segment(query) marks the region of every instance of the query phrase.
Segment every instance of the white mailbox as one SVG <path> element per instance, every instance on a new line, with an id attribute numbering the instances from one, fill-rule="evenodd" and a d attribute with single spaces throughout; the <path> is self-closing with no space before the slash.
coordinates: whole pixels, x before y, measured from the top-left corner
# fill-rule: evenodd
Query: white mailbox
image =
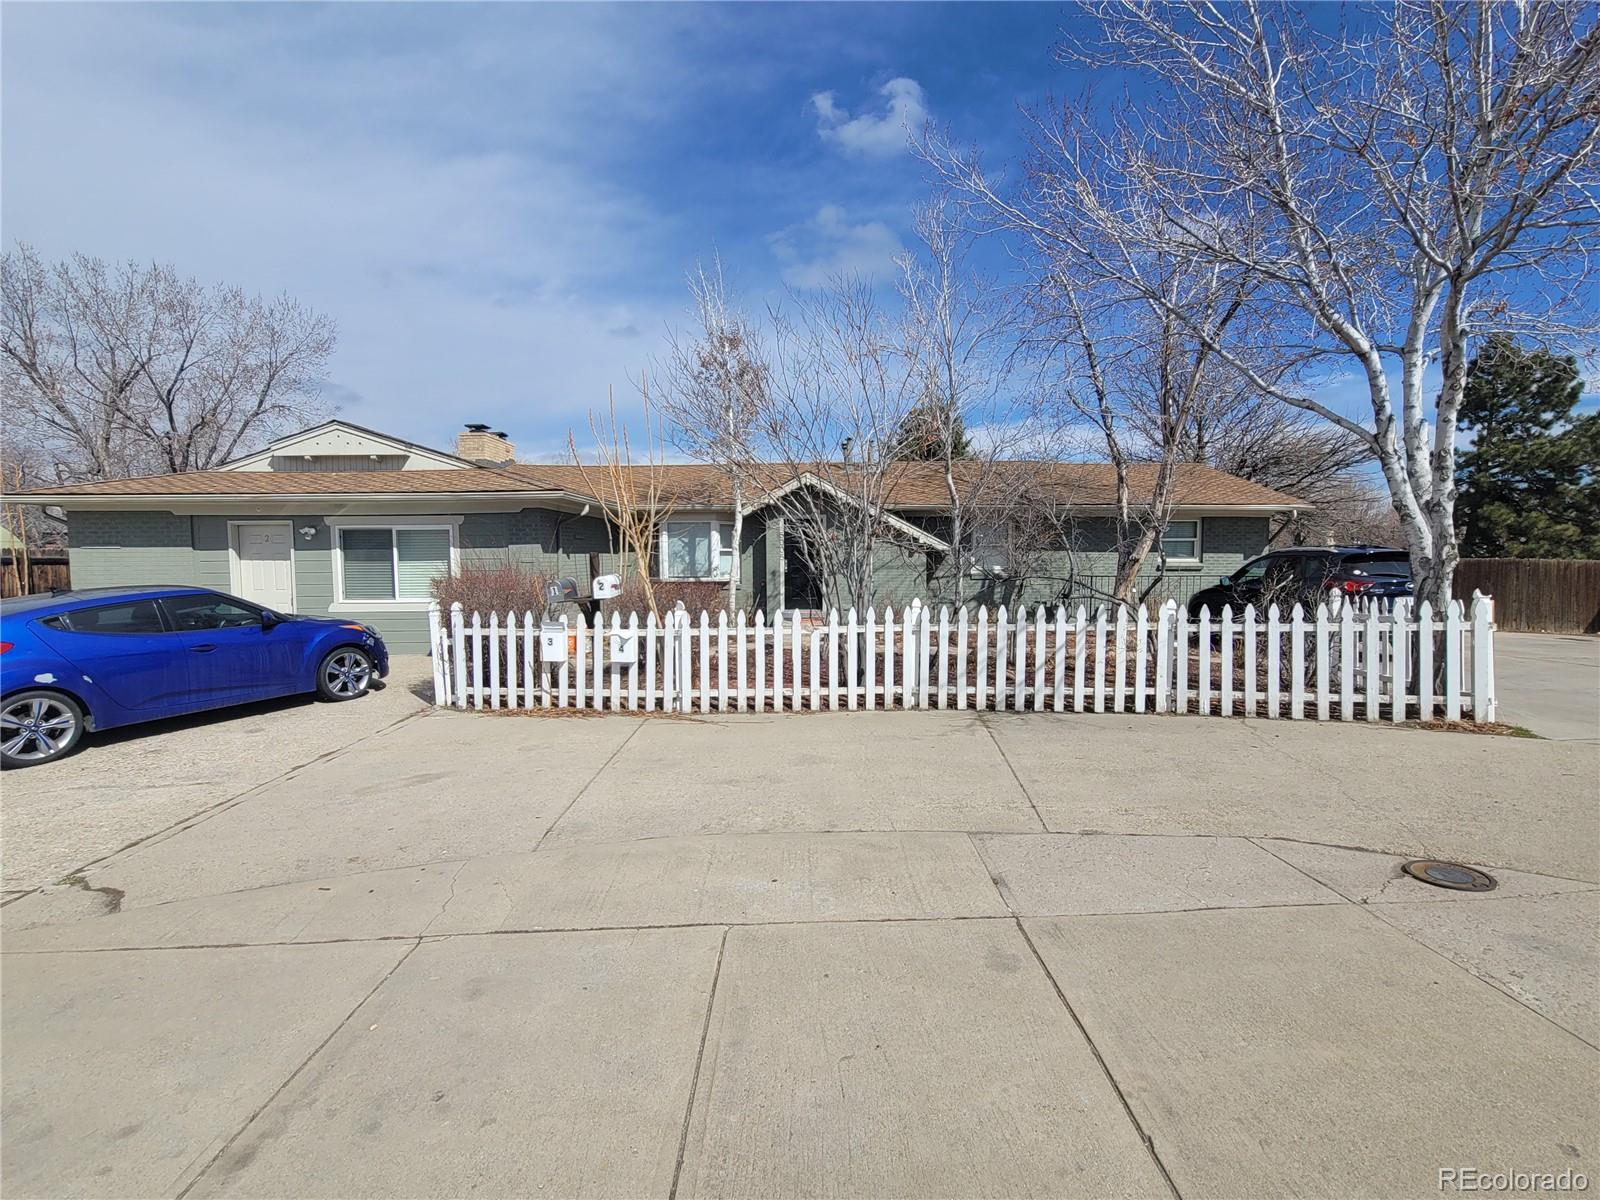
<path id="1" fill-rule="evenodd" d="M 638 662 L 638 634 L 621 632 L 609 634 L 608 663 L 632 664 Z"/>
<path id="2" fill-rule="evenodd" d="M 541 662 L 568 662 L 569 652 L 569 630 L 565 622 L 546 622 L 541 623 L 539 644 Z"/>
<path id="3" fill-rule="evenodd" d="M 603 600 L 612 599 L 621 594 L 622 585 L 620 576 L 613 574 L 594 577 L 591 586 L 591 592 L 593 600 Z"/>

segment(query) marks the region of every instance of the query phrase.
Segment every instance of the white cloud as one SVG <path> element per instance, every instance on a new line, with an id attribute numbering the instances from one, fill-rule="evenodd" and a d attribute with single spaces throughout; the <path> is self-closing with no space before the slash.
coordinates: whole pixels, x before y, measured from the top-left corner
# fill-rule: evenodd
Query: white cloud
<path id="1" fill-rule="evenodd" d="M 781 275 L 785 283 L 798 288 L 820 288 L 836 276 L 857 276 L 873 279 L 887 275 L 904 247 L 897 233 L 882 221 L 850 222 L 843 207 L 829 204 L 820 208 L 812 218 L 769 235 L 768 242 L 781 265 Z"/>
<path id="2" fill-rule="evenodd" d="M 848 111 L 838 106 L 832 91 L 814 93 L 810 101 L 817 113 L 819 134 L 822 138 L 848 152 L 877 157 L 889 157 L 907 150 L 908 139 L 929 117 L 923 89 L 914 79 L 898 76 L 881 87 L 878 93 L 887 99 L 883 112 L 862 112 L 852 118 Z"/>

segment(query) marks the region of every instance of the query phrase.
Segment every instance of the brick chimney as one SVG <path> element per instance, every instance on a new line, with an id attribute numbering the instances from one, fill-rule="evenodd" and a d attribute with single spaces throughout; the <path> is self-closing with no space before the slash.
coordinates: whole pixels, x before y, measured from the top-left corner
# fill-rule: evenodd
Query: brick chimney
<path id="1" fill-rule="evenodd" d="M 469 423 L 457 437 L 457 456 L 484 465 L 496 466 L 515 462 L 514 447 L 504 431 L 491 431 L 489 425 L 478 423 Z"/>

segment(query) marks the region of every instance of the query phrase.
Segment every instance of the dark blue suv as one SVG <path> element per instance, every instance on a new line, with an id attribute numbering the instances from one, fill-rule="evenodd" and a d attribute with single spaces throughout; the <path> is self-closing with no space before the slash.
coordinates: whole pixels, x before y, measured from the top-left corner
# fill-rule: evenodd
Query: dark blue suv
<path id="1" fill-rule="evenodd" d="M 1367 546 L 1295 547 L 1269 553 L 1249 562 L 1213 586 L 1194 593 L 1188 604 L 1189 615 L 1197 618 L 1203 609 L 1216 618 L 1227 604 L 1238 614 L 1247 603 L 1261 610 L 1274 602 L 1285 612 L 1297 602 L 1310 607 L 1331 592 L 1385 601 L 1414 594 L 1409 557 L 1403 549 Z"/>
<path id="2" fill-rule="evenodd" d="M 280 613 L 229 595 L 191 587 L 123 587 L 61 592 L 0 602 L 0 763 L 7 767 L 32 766 L 69 753 L 86 730 L 102 730 L 191 712 L 313 691 L 328 701 L 359 697 L 388 672 L 388 652 L 376 631 L 361 623 Z"/>

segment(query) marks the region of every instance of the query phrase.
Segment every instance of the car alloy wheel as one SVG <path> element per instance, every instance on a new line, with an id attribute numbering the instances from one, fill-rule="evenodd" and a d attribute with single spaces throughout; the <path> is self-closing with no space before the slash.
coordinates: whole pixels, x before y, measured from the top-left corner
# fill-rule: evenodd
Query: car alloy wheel
<path id="1" fill-rule="evenodd" d="M 368 690 L 372 673 L 372 667 L 369 659 L 361 651 L 345 650 L 332 655 L 324 662 L 323 679 L 327 691 L 337 698 L 354 698 Z"/>
<path id="2" fill-rule="evenodd" d="M 62 700 L 37 695 L 8 702 L 0 713 L 0 749 L 8 760 L 23 763 L 33 763 L 46 761 L 64 752 L 74 741 L 79 719 L 77 713 Z"/>

